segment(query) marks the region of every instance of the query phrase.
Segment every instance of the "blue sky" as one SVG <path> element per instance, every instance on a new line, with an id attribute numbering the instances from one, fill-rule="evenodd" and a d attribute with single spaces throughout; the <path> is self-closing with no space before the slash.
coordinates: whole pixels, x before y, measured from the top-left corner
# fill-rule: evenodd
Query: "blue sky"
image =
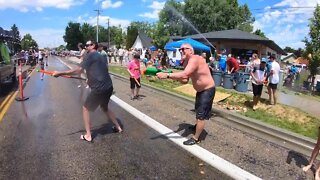
<path id="1" fill-rule="evenodd" d="M 100 17 L 100 25 L 107 26 L 107 19 L 110 18 L 110 24 L 125 27 L 129 25 L 131 21 L 148 21 L 152 22 L 157 21 L 158 17 L 157 13 L 161 10 L 165 2 L 162 0 L 153 1 L 155 0 L 14 0 L 8 1 L 0 0 L 0 14 L 1 20 L 0 26 L 8 30 L 13 24 L 17 25 L 22 36 L 29 32 L 38 43 L 40 47 L 55 47 L 64 43 L 62 36 L 69 21 L 84 23 L 85 22 L 95 25 L 97 12 L 93 11 L 99 8 L 102 10 Z M 255 29 L 260 29 L 266 34 L 268 38 L 274 41 L 281 47 L 289 46 L 294 48 L 305 47 L 301 40 L 308 35 L 309 30 L 308 25 L 308 20 L 313 14 L 314 8 L 320 0 L 238 0 L 240 4 L 247 3 L 252 13 L 256 20 L 254 24 Z"/>

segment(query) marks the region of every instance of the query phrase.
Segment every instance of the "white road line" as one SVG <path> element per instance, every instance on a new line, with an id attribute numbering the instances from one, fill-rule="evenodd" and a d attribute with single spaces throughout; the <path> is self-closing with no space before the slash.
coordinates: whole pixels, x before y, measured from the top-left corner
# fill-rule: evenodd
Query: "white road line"
<path id="1" fill-rule="evenodd" d="M 239 180 L 259 180 L 262 179 L 248 172 L 216 155 L 201 147 L 197 145 L 187 146 L 183 145 L 183 141 L 188 140 L 181 136 L 165 126 L 143 113 L 131 106 L 114 95 L 111 96 L 111 100 L 141 121 L 161 134 L 178 145 L 192 154 L 210 165 L 215 168 L 232 178 Z M 71 67 L 58 58 L 62 62 L 71 69 Z"/>
<path id="2" fill-rule="evenodd" d="M 188 151 L 195 156 L 209 164 L 232 178 L 239 180 L 255 180 L 262 179 L 258 177 L 227 161 L 197 145 L 189 146 L 183 145 L 183 141 L 188 140 L 181 136 L 165 126 L 143 113 L 128 104 L 117 97 L 113 95 L 111 98 L 114 102 L 131 114 L 147 125 L 166 137 L 184 149 Z"/>

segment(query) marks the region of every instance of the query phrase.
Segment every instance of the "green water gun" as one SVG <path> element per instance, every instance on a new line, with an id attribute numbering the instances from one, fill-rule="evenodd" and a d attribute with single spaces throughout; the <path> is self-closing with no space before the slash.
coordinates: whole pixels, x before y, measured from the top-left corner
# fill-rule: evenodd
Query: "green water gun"
<path id="1" fill-rule="evenodd" d="M 171 73 L 174 71 L 170 70 L 163 70 L 152 67 L 148 67 L 150 68 L 145 68 L 142 72 L 142 74 L 146 75 L 155 76 L 158 72 Z"/>

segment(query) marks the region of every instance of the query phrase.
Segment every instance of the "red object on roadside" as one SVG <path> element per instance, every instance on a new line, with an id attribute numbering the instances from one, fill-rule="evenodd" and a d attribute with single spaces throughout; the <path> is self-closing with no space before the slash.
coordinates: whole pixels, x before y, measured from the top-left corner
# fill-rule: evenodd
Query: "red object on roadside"
<path id="1" fill-rule="evenodd" d="M 24 97 L 23 93 L 23 89 L 22 76 L 22 64 L 20 61 L 19 72 L 19 85 L 20 97 L 17 97 L 16 100 L 19 101 L 24 101 L 30 98 L 27 97 Z"/>

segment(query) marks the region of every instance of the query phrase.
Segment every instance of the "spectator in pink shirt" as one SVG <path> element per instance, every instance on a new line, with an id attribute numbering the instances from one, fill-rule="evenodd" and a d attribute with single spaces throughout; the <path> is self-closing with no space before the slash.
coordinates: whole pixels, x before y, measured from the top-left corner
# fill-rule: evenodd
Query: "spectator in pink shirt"
<path id="1" fill-rule="evenodd" d="M 129 72 L 130 76 L 130 82 L 131 96 L 131 100 L 137 99 L 139 96 L 139 91 L 141 87 L 140 80 L 141 73 L 140 66 L 140 56 L 138 53 L 134 55 L 132 60 L 128 63 L 127 70 Z M 134 94 L 134 90 L 136 87 L 136 94 Z"/>

